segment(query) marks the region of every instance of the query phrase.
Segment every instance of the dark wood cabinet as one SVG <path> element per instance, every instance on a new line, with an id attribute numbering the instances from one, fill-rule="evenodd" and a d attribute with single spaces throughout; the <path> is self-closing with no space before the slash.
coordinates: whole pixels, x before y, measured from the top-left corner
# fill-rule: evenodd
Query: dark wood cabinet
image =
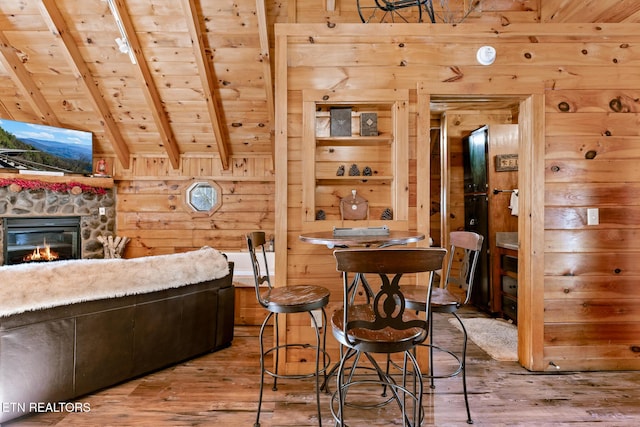
<path id="1" fill-rule="evenodd" d="M 518 251 L 513 249 L 497 246 L 494 259 L 493 278 L 493 289 L 494 295 L 498 297 L 494 299 L 498 314 L 505 318 L 510 319 L 517 323 L 518 287 Z"/>

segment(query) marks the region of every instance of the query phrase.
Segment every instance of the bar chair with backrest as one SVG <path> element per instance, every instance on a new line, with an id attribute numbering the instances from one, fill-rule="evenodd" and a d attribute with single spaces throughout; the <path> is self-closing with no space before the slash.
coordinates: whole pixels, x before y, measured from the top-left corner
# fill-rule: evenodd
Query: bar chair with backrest
<path id="1" fill-rule="evenodd" d="M 358 406 L 346 399 L 349 389 L 381 385 L 393 394 L 386 401 L 376 403 L 372 400 L 362 404 L 361 408 L 374 408 L 394 402 L 398 404 L 402 418 L 402 425 L 418 426 L 424 415 L 422 408 L 422 378 L 418 364 L 412 351 L 415 347 L 426 340 L 429 332 L 429 316 L 406 310 L 401 281 L 404 283 L 408 275 L 415 273 L 429 273 L 428 287 L 424 291 L 424 298 L 429 302 L 434 271 L 441 268 L 446 249 L 439 248 L 381 248 L 373 249 L 359 248 L 355 249 L 343 249 L 334 251 L 338 270 L 343 274 L 343 306 L 334 312 L 331 319 L 333 335 L 342 346 L 342 354 L 337 373 L 337 388 L 331 398 L 331 411 L 338 426 L 345 426 L 345 406 Z M 372 286 L 379 283 L 380 287 L 370 302 L 353 301 L 349 291 L 354 274 L 365 274 L 370 277 Z M 379 354 L 389 356 L 396 353 L 403 354 L 402 371 L 402 382 L 398 382 L 386 369 L 380 366 L 374 355 Z M 367 365 L 358 366 L 362 355 Z M 360 374 L 362 368 L 370 375 Z"/>
<path id="2" fill-rule="evenodd" d="M 457 312 L 460 308 L 469 303 L 473 286 L 474 278 L 483 243 L 484 237 L 478 233 L 467 231 L 455 231 L 450 233 L 450 247 L 446 273 L 442 286 L 433 288 L 430 304 L 424 297 L 424 286 L 413 286 L 405 288 L 406 308 L 426 313 L 430 307 L 431 313 L 447 313 L 453 315 L 459 323 L 463 336 L 463 345 L 460 354 L 448 349 L 433 344 L 434 335 L 432 330 L 429 337 L 430 361 L 430 376 L 431 388 L 435 388 L 434 378 L 448 378 L 462 374 L 463 390 L 467 414 L 467 424 L 473 424 L 470 412 L 466 379 L 466 364 L 467 332 L 462 321 Z M 433 349 L 442 351 L 454 357 L 457 363 L 457 369 L 442 375 L 434 375 Z M 455 257 L 461 255 L 457 276 L 451 273 Z M 464 299 L 457 296 L 450 289 L 450 285 L 457 286 L 463 291 Z M 433 321 L 429 327 L 433 328 Z"/>
<path id="3" fill-rule="evenodd" d="M 277 391 L 277 379 L 294 379 L 315 377 L 315 388 L 318 422 L 321 427 L 320 385 L 319 376 L 325 374 L 330 361 L 325 349 L 326 339 L 326 327 L 327 319 L 325 308 L 329 301 L 330 291 L 323 287 L 315 285 L 301 285 L 277 287 L 272 286 L 268 269 L 265 250 L 266 238 L 265 233 L 261 231 L 255 231 L 246 235 L 246 240 L 253 267 L 256 296 L 260 305 L 266 309 L 268 313 L 261 326 L 259 334 L 261 378 L 257 413 L 254 427 L 260 427 L 259 422 L 263 393 L 265 374 L 270 375 L 274 380 L 272 390 Z M 280 344 L 279 335 L 278 318 L 280 314 L 289 314 L 292 313 L 308 313 L 315 330 L 316 344 L 302 343 L 294 343 Z M 312 373 L 294 374 L 278 374 L 279 355 L 280 349 L 295 347 L 315 350 L 315 368 Z M 263 341 L 265 328 L 273 317 L 274 321 L 274 345 L 266 350 Z M 272 353 L 274 358 L 274 370 L 265 367 L 265 358 Z M 312 311 L 321 309 L 323 322 L 319 325 Z M 256 254 L 261 251 L 265 269 L 264 276 Z M 323 362 L 319 364 L 321 354 Z M 321 328 L 323 332 L 321 341 Z"/>

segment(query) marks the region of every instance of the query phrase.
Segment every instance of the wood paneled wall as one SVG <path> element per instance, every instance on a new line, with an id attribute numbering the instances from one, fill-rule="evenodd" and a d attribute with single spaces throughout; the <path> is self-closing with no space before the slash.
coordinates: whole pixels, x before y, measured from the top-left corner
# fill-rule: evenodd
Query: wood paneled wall
<path id="1" fill-rule="evenodd" d="M 365 98 L 367 89 L 410 89 L 410 183 L 415 183 L 415 198 L 409 197 L 409 226 L 428 232 L 428 226 L 429 190 L 428 160 L 416 156 L 430 136 L 421 115 L 429 114 L 429 95 L 489 97 L 508 94 L 522 99 L 519 122 L 522 138 L 520 144 L 520 268 L 519 297 L 520 361 L 531 370 L 554 370 L 635 369 L 640 369 L 640 290 L 631 285 L 640 278 L 637 261 L 640 248 L 635 242 L 640 177 L 637 166 L 640 157 L 637 106 L 640 78 L 636 70 L 640 55 L 631 48 L 640 40 L 636 26 L 624 24 L 561 25 L 541 24 L 430 26 L 397 25 L 373 26 L 340 24 L 334 25 L 279 25 L 276 30 L 276 109 L 278 116 L 276 130 L 276 235 L 288 237 L 277 242 L 277 273 L 280 283 L 314 282 L 332 287 L 332 301 L 339 301 L 339 281 L 329 249 L 300 243 L 297 238 L 301 229 L 300 188 L 301 113 L 302 89 L 329 90 L 347 89 L 361 91 Z M 491 66 L 480 66 L 475 61 L 475 51 L 485 43 L 497 48 L 497 61 Z M 295 322 L 287 325 L 288 338 L 308 337 L 311 328 Z M 599 208 L 600 225 L 586 225 L 586 208 Z M 287 361 L 293 365 L 297 363 L 295 355 Z"/>
<path id="2" fill-rule="evenodd" d="M 274 177 L 271 156 L 237 157 L 232 158 L 230 170 L 222 170 L 217 157 L 182 157 L 181 170 L 174 170 L 165 158 L 137 156 L 133 158 L 131 170 L 121 170 L 116 167 L 115 174 L 117 185 L 117 233 L 132 238 L 125 251 L 125 257 L 134 257 L 192 250 L 207 245 L 223 251 L 237 251 L 246 248 L 244 236 L 248 231 L 263 230 L 269 235 L 274 234 Z M 186 203 L 186 189 L 195 181 L 215 181 L 222 189 L 222 206 L 210 215 L 194 212 Z"/>

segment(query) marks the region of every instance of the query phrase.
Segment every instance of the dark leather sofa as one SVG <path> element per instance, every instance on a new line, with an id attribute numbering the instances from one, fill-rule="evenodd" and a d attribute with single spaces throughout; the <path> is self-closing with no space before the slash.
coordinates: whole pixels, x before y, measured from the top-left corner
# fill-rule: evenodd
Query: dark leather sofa
<path id="1" fill-rule="evenodd" d="M 229 263 L 229 275 L 214 280 L 147 293 L 88 301 L 25 312 L 0 318 L 0 423 L 38 410 L 36 405 L 67 402 L 81 396 L 199 355 L 229 346 L 233 338 L 234 312 L 233 263 Z"/>

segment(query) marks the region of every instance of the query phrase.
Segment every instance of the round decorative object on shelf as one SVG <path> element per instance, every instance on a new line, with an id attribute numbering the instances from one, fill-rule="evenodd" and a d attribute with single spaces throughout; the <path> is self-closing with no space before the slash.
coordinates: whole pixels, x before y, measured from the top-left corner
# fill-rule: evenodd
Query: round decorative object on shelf
<path id="1" fill-rule="evenodd" d="M 340 165 L 337 170 L 336 175 L 337 176 L 344 176 L 345 171 L 345 167 L 344 165 Z"/>
<path id="2" fill-rule="evenodd" d="M 393 214 L 391 209 L 389 208 L 385 208 L 381 215 L 381 219 L 384 220 L 392 220 L 393 218 Z"/>
<path id="3" fill-rule="evenodd" d="M 358 176 L 360 175 L 360 171 L 357 165 L 356 164 L 352 164 L 349 170 L 349 176 Z"/>
<path id="4" fill-rule="evenodd" d="M 372 170 L 369 166 L 365 166 L 365 168 L 363 170 L 363 176 L 372 176 Z"/>
<path id="5" fill-rule="evenodd" d="M 316 212 L 316 220 L 325 220 L 326 218 L 326 214 L 324 210 L 321 209 Z"/>

